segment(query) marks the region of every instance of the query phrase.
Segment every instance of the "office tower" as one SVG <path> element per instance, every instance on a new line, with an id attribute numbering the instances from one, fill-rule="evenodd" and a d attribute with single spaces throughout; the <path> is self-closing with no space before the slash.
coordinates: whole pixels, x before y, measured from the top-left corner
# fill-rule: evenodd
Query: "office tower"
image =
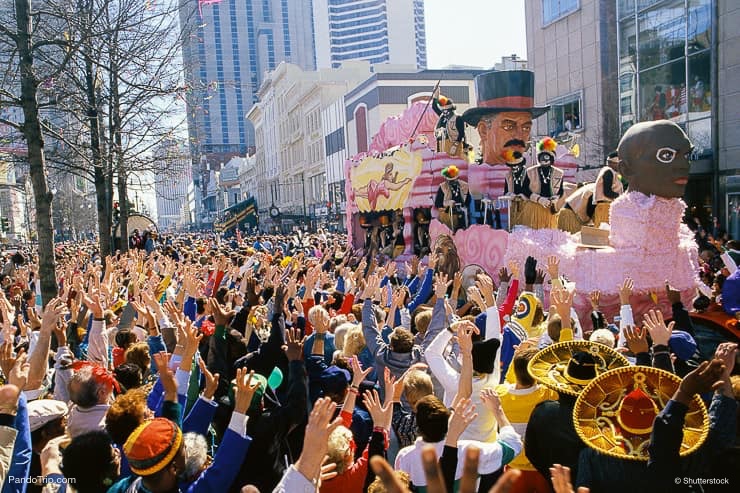
<path id="1" fill-rule="evenodd" d="M 410 65 L 420 69 L 426 68 L 426 44 L 423 0 L 313 0 L 313 13 L 316 44 L 316 59 L 318 68 L 337 68 L 346 60 L 368 60 L 371 64 L 386 63 L 401 65 Z"/>

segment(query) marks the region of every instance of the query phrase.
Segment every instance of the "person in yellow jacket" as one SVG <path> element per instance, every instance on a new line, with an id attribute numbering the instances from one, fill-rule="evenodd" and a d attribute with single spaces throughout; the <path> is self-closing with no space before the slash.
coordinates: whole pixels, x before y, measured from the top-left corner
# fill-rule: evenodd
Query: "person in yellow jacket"
<path id="1" fill-rule="evenodd" d="M 538 385 L 527 369 L 528 363 L 538 351 L 536 347 L 524 344 L 523 347 L 516 350 L 512 364 L 513 369 L 516 379 L 516 383 L 505 383 L 496 387 L 496 392 L 500 398 L 503 409 L 515 430 L 522 436 L 523 442 L 526 442 L 525 432 L 529 418 L 536 405 L 546 400 L 557 400 L 557 393 L 547 387 Z M 522 474 L 513 486 L 512 493 L 539 492 L 551 492 L 549 481 L 536 470 L 523 451 L 506 467 L 520 470 Z"/>

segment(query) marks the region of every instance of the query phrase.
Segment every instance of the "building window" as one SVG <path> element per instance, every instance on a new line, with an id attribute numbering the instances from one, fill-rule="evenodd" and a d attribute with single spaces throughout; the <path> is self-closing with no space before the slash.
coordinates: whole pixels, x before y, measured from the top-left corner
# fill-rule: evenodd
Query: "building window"
<path id="1" fill-rule="evenodd" d="M 666 5 L 661 5 L 653 9 L 641 13 L 638 17 L 640 69 L 642 70 L 678 59 L 684 56 L 685 52 L 686 30 L 686 12 L 684 8 L 684 0 L 675 0 Z"/>
<path id="2" fill-rule="evenodd" d="M 564 132 L 576 131 L 582 129 L 582 99 L 580 94 L 575 94 L 552 102 L 548 111 L 548 131 L 551 136 L 556 136 Z"/>
<path id="3" fill-rule="evenodd" d="M 357 147 L 358 153 L 363 152 L 367 152 L 368 148 L 367 112 L 367 108 L 363 105 L 356 107 L 354 114 L 355 125 L 357 141 Z"/>
<path id="4" fill-rule="evenodd" d="M 670 119 L 678 123 L 685 121 L 688 105 L 688 95 L 685 80 L 685 58 L 677 61 L 648 70 L 640 73 L 640 88 L 641 112 L 640 121 L 648 121 L 664 119 Z"/>
<path id="5" fill-rule="evenodd" d="M 578 10 L 579 6 L 579 0 L 542 0 L 543 25 L 549 24 Z"/>

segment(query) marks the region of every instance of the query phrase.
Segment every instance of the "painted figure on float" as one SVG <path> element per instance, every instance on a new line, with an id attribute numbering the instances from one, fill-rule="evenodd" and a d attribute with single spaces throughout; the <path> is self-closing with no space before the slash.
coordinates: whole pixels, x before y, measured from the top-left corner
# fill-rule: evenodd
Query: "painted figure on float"
<path id="1" fill-rule="evenodd" d="M 514 71 L 496 71 L 478 75 L 475 79 L 477 106 L 466 110 L 462 116 L 466 123 L 477 129 L 481 140 L 482 162 L 481 166 L 470 166 L 468 178 L 475 201 L 476 211 L 485 214 L 486 201 L 495 203 L 504 196 L 504 191 L 507 175 L 515 171 L 521 172 L 523 168 L 516 170 L 509 168 L 518 166 L 519 157 L 523 156 L 529 145 L 533 119 L 543 114 L 548 110 L 548 106 L 534 106 L 534 72 L 515 69 Z M 515 212 L 511 218 L 522 217 L 517 211 L 522 210 L 527 192 L 505 197 L 513 204 L 497 203 L 498 207 L 504 210 L 501 227 L 508 230 L 517 223 L 507 221 L 509 209 Z M 513 182 L 506 192 L 511 193 L 514 189 Z"/>

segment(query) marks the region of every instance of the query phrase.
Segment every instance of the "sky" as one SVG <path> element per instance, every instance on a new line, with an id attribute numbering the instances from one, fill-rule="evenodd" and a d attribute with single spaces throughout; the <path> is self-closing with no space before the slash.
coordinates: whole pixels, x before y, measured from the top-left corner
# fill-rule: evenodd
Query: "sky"
<path id="1" fill-rule="evenodd" d="M 522 58 L 526 58 L 526 37 L 524 7 L 524 0 L 425 0 L 425 9 L 428 69 L 442 68 L 449 65 L 463 65 L 490 68 L 504 57 L 515 53 Z"/>

